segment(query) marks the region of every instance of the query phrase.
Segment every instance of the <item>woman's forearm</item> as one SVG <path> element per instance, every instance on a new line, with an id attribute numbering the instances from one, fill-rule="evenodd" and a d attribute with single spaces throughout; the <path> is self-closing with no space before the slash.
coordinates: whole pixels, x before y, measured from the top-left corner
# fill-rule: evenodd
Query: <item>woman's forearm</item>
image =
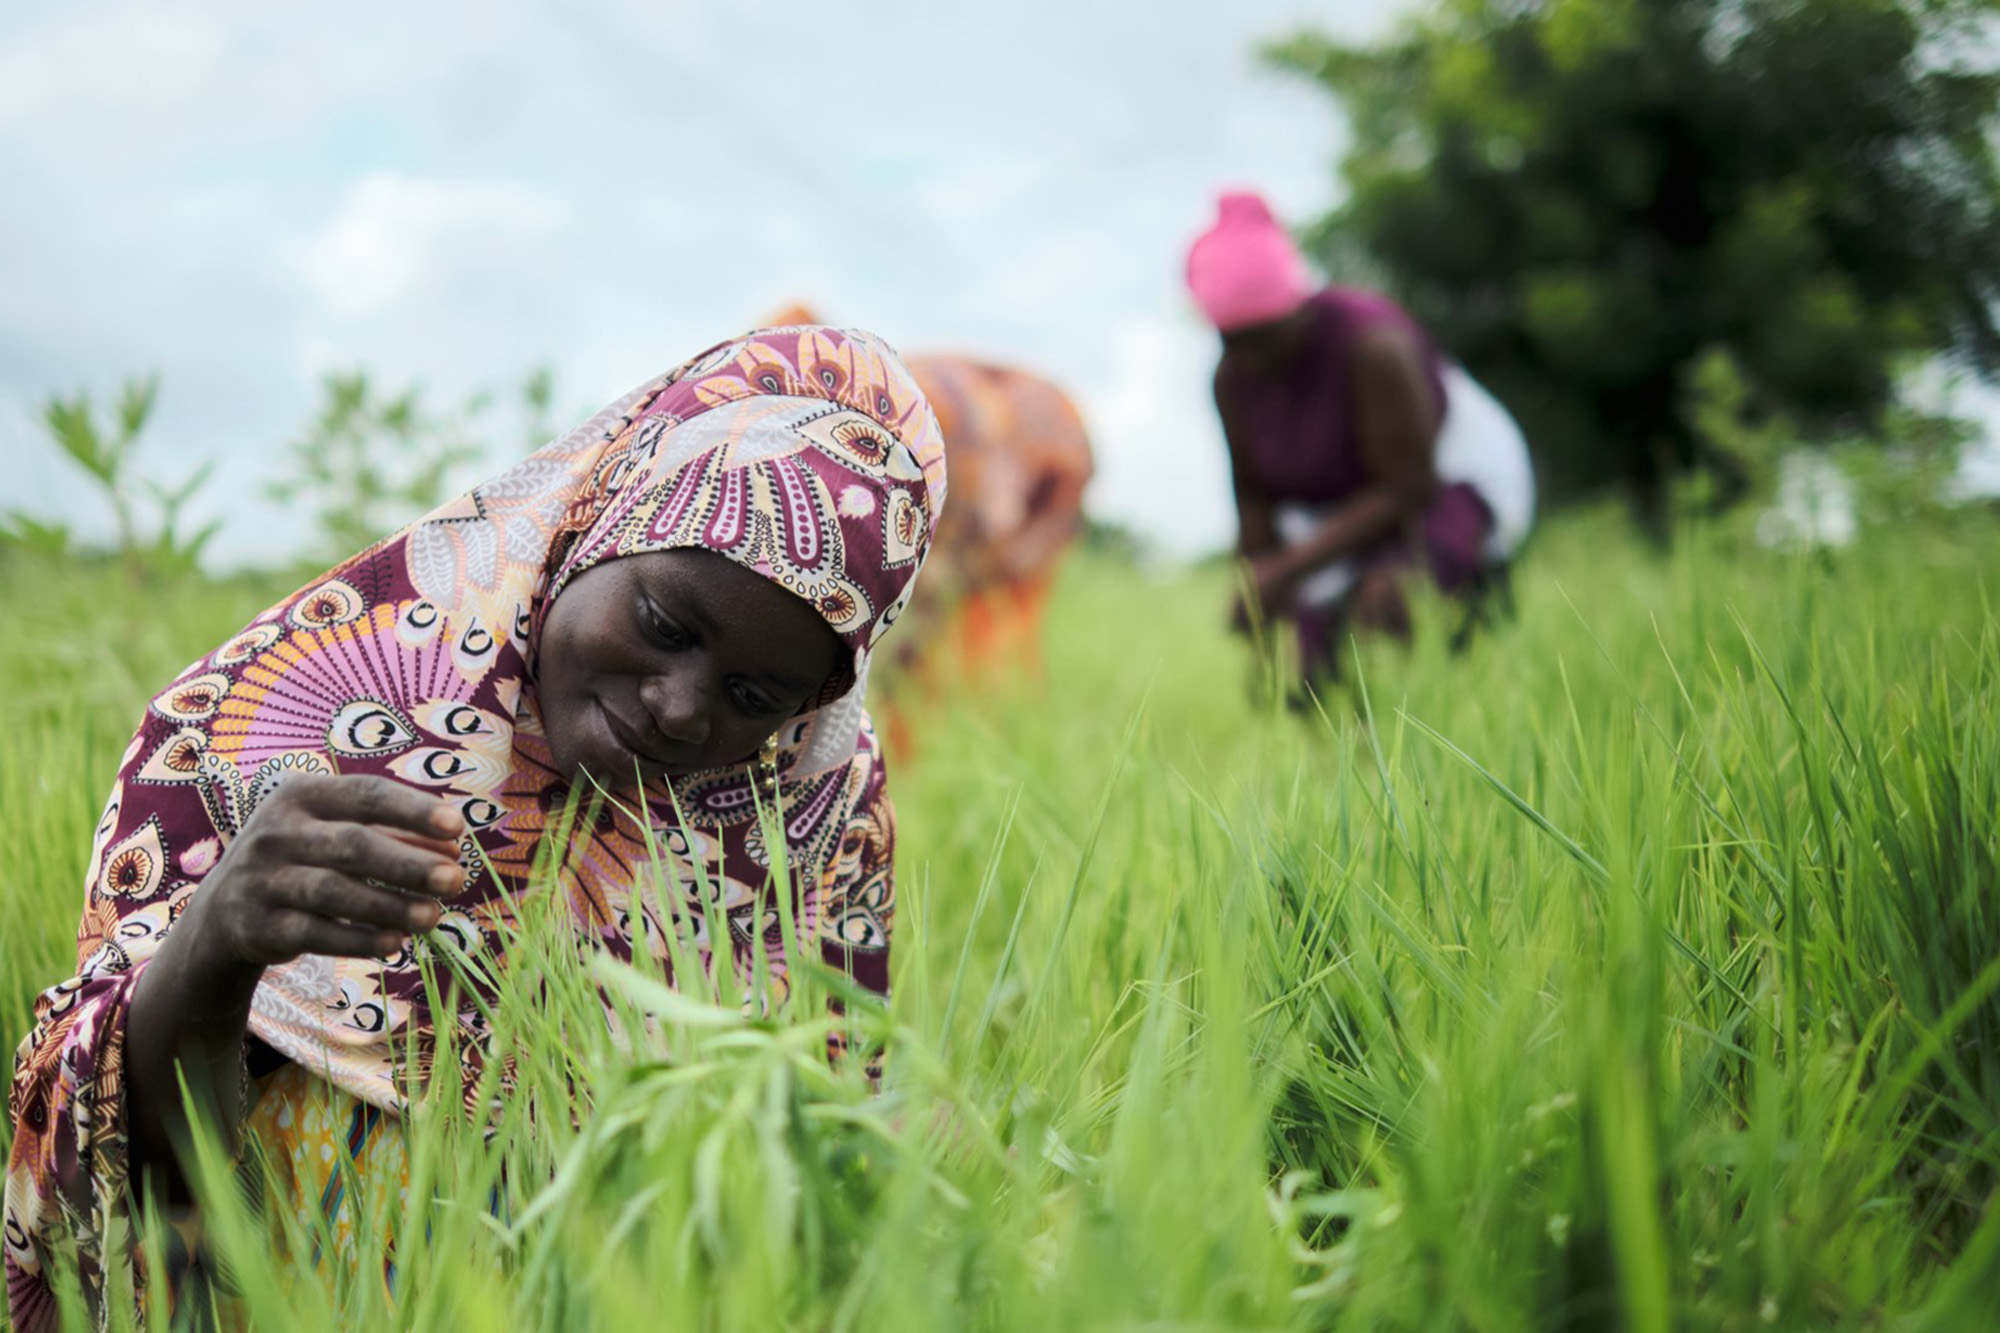
<path id="1" fill-rule="evenodd" d="M 1400 494 L 1387 486 L 1370 486 L 1332 510 L 1311 534 L 1284 549 L 1281 556 L 1283 576 L 1291 580 L 1301 579 L 1336 560 L 1349 557 L 1394 535 L 1411 517 Z"/>
<path id="2" fill-rule="evenodd" d="M 300 774 L 270 791 L 200 886 L 136 983 L 126 1023 L 129 1140 L 135 1165 L 149 1167 L 171 1199 L 186 1200 L 179 1158 L 190 1142 L 181 1079 L 202 1111 L 233 1127 L 241 1115 L 244 1051 L 252 996 L 266 968 L 308 954 L 334 958 L 387 957 L 402 949 L 409 933 L 434 927 L 441 911 L 437 899 L 455 890 L 462 878 L 456 840 L 466 829 L 462 814 L 434 797 L 381 776 Z"/>
<path id="3" fill-rule="evenodd" d="M 1084 478 L 1064 474 L 1054 479 L 1031 514 L 1027 524 L 1008 545 L 1005 553 L 1013 578 L 1025 577 L 1051 563 L 1082 526 L 1081 498 L 1084 488 Z"/>
<path id="4" fill-rule="evenodd" d="M 1279 547 L 1272 505 L 1261 501 L 1243 501 L 1238 502 L 1239 536 L 1238 552 L 1242 557 L 1253 560 L 1276 551 Z"/>
<path id="5" fill-rule="evenodd" d="M 127 1108 L 130 1149 L 135 1178 L 148 1172 L 163 1201 L 184 1205 L 190 1198 L 180 1159 L 192 1140 L 181 1083 L 183 1076 L 196 1104 L 222 1125 L 234 1125 L 246 1109 L 240 1104 L 251 998 L 264 969 L 238 962 L 215 964 L 201 959 L 199 932 L 178 929 L 167 938 L 136 984 L 126 1025 Z"/>

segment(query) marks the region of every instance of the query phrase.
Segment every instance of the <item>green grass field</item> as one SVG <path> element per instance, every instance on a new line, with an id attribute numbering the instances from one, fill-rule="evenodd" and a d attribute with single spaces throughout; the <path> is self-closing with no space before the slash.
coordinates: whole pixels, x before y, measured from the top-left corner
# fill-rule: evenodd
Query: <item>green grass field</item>
<path id="1" fill-rule="evenodd" d="M 818 1058 L 826 1021 L 809 986 L 778 1023 L 668 996 L 628 974 L 607 989 L 662 1016 L 654 1048 L 619 1051 L 603 1030 L 596 985 L 548 929 L 519 943 L 514 972 L 548 989 L 504 1011 L 499 1041 L 522 1052 L 523 1095 L 490 1141 L 441 1102 L 408 1124 L 415 1178 L 406 1199 L 361 1186 L 372 1237 L 402 1236 L 393 1305 L 374 1266 L 278 1264 L 267 1230 L 218 1202 L 209 1221 L 261 1328 L 1070 1329 L 1986 1329 L 2000 1303 L 2000 848 L 2000 528 L 1968 513 L 1944 529 L 1875 531 L 1831 558 L 1762 552 L 1729 527 L 1690 531 L 1670 559 L 1639 550 L 1608 515 L 1565 518 L 1540 536 L 1519 579 L 1520 613 L 1455 659 L 1443 650 L 1447 613 L 1429 607 L 1414 651 L 1369 648 L 1325 717 L 1302 721 L 1256 699 L 1250 653 L 1222 633 L 1223 573 L 1150 578 L 1099 558 L 1072 560 L 1051 617 L 1043 679 L 963 688 L 917 707 L 921 749 L 894 773 L 901 827 L 894 1005 L 862 1020 L 887 1034 L 890 1076 L 881 1096 Z M 118 573 L 14 563 L 0 593 L 0 1019 L 17 1037 L 35 990 L 66 975 L 90 829 L 144 698 L 272 595 L 256 582 L 133 590 Z"/>

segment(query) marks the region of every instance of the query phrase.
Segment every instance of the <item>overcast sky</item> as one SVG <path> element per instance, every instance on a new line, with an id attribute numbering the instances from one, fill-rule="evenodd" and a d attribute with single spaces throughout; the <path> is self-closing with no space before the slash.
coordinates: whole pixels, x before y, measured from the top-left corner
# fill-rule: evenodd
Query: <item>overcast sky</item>
<path id="1" fill-rule="evenodd" d="M 228 0 L 174 13 L 154 3 L 64 3 L 0 20 L 0 456 L 9 503 L 51 514 L 95 512 L 31 417 L 42 398 L 157 368 L 163 393 L 142 457 L 162 481 L 220 459 L 211 508 L 228 514 L 215 552 L 228 563 L 281 552 L 295 533 L 260 495 L 313 406 L 324 370 L 364 366 L 391 385 L 418 381 L 445 399 L 552 363 L 564 416 L 581 414 L 786 300 L 807 299 L 910 350 L 963 349 L 1045 370 L 1079 392 L 1100 457 L 1090 507 L 1182 552 L 1221 544 L 1229 534 L 1226 476 L 1204 384 L 1213 348 L 1179 287 L 1180 257 L 1219 183 L 1255 183 L 1292 219 L 1330 205 L 1342 128 L 1331 104 L 1308 87 L 1258 68 L 1254 43 L 1308 22 L 1350 36 L 1384 31 L 1406 0 L 1088 3 L 1024 0 L 981 6 L 878 0 L 849 4 L 710 3 L 277 6 Z"/>

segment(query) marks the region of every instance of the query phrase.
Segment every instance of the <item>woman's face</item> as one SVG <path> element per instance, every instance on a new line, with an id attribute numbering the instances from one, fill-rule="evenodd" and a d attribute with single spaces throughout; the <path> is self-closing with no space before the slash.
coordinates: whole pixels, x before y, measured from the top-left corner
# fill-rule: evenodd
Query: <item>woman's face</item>
<path id="1" fill-rule="evenodd" d="M 726 557 L 702 549 L 677 549 L 613 559 L 590 568 L 561 590 L 547 612 L 540 646 L 537 685 L 544 726 L 556 767 L 568 779 L 583 772 L 607 787 L 631 787 L 636 781 L 739 762 L 754 755 L 781 724 L 814 699 L 843 659 L 844 644 L 808 602 Z"/>
<path id="2" fill-rule="evenodd" d="M 1289 370 L 1305 347 L 1314 318 L 1311 305 L 1306 305 L 1291 313 L 1263 323 L 1222 333 L 1223 356 L 1234 365 L 1260 377 L 1276 377 Z"/>

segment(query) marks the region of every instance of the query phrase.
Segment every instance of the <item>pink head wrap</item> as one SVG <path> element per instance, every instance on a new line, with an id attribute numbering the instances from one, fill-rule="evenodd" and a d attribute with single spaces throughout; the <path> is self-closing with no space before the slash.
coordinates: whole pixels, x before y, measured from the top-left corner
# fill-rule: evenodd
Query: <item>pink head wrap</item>
<path id="1" fill-rule="evenodd" d="M 1218 220 L 1191 244 L 1187 259 L 1186 276 L 1189 289 L 1211 323 L 1225 333 L 1283 317 L 1300 308 L 1315 287 L 1296 246 L 1258 193 L 1232 190 L 1218 196 Z"/>

